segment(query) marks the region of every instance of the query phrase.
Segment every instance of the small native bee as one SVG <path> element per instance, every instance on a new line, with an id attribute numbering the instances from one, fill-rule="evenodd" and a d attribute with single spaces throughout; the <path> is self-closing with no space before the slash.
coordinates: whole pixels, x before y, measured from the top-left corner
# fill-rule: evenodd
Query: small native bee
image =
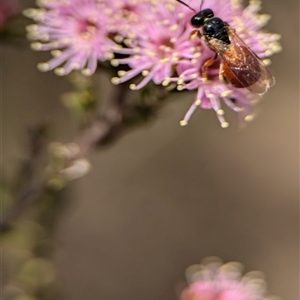
<path id="1" fill-rule="evenodd" d="M 191 19 L 191 25 L 198 29 L 202 27 L 202 31 L 205 42 L 210 49 L 215 52 L 215 56 L 204 63 L 202 70 L 203 77 L 206 77 L 208 68 L 214 64 L 218 56 L 221 56 L 220 73 L 220 77 L 223 78 L 233 86 L 237 88 L 246 88 L 256 94 L 262 94 L 275 84 L 275 80 L 270 71 L 258 56 L 251 50 L 228 24 L 219 18 L 215 17 L 213 11 L 210 9 L 204 9 L 197 12 L 187 4 L 180 0 L 175 0 L 191 9 L 195 14 Z"/>

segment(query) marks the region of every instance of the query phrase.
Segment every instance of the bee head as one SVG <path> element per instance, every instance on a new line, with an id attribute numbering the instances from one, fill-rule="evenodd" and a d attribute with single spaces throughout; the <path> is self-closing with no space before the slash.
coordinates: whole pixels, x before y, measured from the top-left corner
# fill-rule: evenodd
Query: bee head
<path id="1" fill-rule="evenodd" d="M 202 10 L 193 16 L 191 20 L 191 25 L 196 28 L 199 28 L 203 26 L 205 21 L 210 18 L 214 17 L 214 14 L 212 10 L 210 9 L 206 9 Z"/>

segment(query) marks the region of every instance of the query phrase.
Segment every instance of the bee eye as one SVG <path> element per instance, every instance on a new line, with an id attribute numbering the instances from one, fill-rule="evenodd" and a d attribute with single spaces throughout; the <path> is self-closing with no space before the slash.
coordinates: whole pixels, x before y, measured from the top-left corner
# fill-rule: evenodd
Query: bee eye
<path id="1" fill-rule="evenodd" d="M 210 18 L 214 17 L 214 14 L 212 10 L 210 9 L 205 9 L 200 12 L 204 18 Z"/>
<path id="2" fill-rule="evenodd" d="M 198 28 L 204 25 L 204 22 L 208 19 L 212 18 L 214 15 L 213 11 L 210 9 L 204 9 L 192 17 L 191 21 L 191 25 L 196 28 Z"/>
<path id="3" fill-rule="evenodd" d="M 201 16 L 197 14 L 196 15 L 192 17 L 191 21 L 191 25 L 196 28 L 198 28 L 202 26 L 203 26 L 204 22 L 204 18 Z"/>

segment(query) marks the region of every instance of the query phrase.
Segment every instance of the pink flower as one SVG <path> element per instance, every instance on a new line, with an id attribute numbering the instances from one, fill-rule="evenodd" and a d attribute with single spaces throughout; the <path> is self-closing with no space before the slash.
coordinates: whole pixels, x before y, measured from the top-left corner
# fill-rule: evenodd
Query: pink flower
<path id="1" fill-rule="evenodd" d="M 195 54 L 197 42 L 189 40 L 190 32 L 186 30 L 185 26 L 186 20 L 184 19 L 185 15 L 183 12 L 184 8 L 182 5 L 178 5 L 175 1 L 161 1 L 155 4 L 149 1 L 146 15 L 142 23 L 131 27 L 131 31 L 134 37 L 133 39 L 127 38 L 125 41 L 126 47 L 115 49 L 117 53 L 128 55 L 123 59 L 115 59 L 110 62 L 115 66 L 121 64 L 127 65 L 132 69 L 127 72 L 123 71 L 119 72 L 120 78 L 113 78 L 113 83 L 118 84 L 126 81 L 141 73 L 145 77 L 138 85 L 132 84 L 131 89 L 139 89 L 145 86 L 148 82 L 152 80 L 157 84 L 167 85 L 174 73 L 174 69 L 181 60 L 185 58 L 192 60 Z"/>
<path id="2" fill-rule="evenodd" d="M 45 63 L 39 64 L 39 70 L 46 71 L 54 69 L 58 75 L 65 75 L 69 73 L 73 70 L 82 70 L 84 74 L 89 75 L 93 74 L 96 70 L 98 61 L 104 61 L 113 57 L 112 48 L 116 44 L 109 38 L 108 25 L 108 18 L 104 12 L 105 6 L 98 0 L 46 0 L 39 1 L 40 9 L 29 9 L 25 11 L 25 15 L 35 20 L 38 24 L 28 26 L 28 38 L 39 41 L 32 44 L 33 50 L 52 50 L 53 57 L 49 62 Z"/>
<path id="3" fill-rule="evenodd" d="M 53 56 L 49 62 L 39 64 L 39 69 L 43 71 L 54 70 L 59 75 L 65 75 L 74 70 L 80 70 L 86 75 L 94 74 L 99 62 L 109 60 L 113 66 L 124 66 L 124 70 L 118 70 L 118 77 L 111 78 L 114 84 L 119 84 L 133 79 L 138 75 L 145 77 L 130 85 L 130 89 L 137 90 L 143 88 L 151 81 L 171 88 L 175 86 L 179 90 L 197 90 L 196 97 L 180 125 L 186 125 L 194 111 L 197 107 L 214 110 L 223 128 L 229 125 L 224 116 L 224 104 L 236 112 L 240 120 L 250 120 L 254 102 L 258 99 L 245 88 L 237 88 L 226 82 L 219 77 L 221 60 L 219 56 L 214 65 L 208 68 L 206 76 L 203 75 L 202 68 L 206 61 L 214 57 L 215 53 L 209 49 L 204 40 L 194 36 L 195 29 L 189 24 L 194 12 L 184 5 L 174 0 L 38 0 L 40 8 L 26 10 L 25 14 L 37 23 L 28 27 L 28 37 L 33 40 L 32 48 L 36 50 L 50 50 Z M 247 7 L 243 8 L 241 0 L 204 0 L 204 8 L 211 8 L 215 16 L 220 18 L 229 24 L 243 40 L 260 58 L 265 59 L 280 50 L 279 35 L 267 33 L 260 30 L 268 20 L 268 16 L 258 14 L 260 7 L 259 0 L 251 1 Z M 200 10 L 200 0 L 185 0 L 196 12 Z M 118 57 L 124 57 L 119 59 L 114 58 L 116 53 Z M 271 62 L 267 58 L 266 63 Z"/>
<path id="4" fill-rule="evenodd" d="M 114 39 L 119 43 L 123 41 L 125 37 L 128 38 L 134 38 L 134 28 L 138 26 L 144 26 L 144 19 L 149 17 L 149 0 L 116 0 L 112 1 L 105 1 L 105 13 L 109 20 L 109 31 L 114 33 Z"/>
<path id="5" fill-rule="evenodd" d="M 262 273 L 255 271 L 249 272 L 243 275 L 242 274 L 242 265 L 236 262 L 231 262 L 224 264 L 216 257 L 211 257 L 204 260 L 202 264 L 190 266 L 186 271 L 187 280 L 189 284 L 183 291 L 181 294 L 181 300 L 262 300 L 266 299 L 266 285 Z M 267 298 L 270 300 L 273 298 Z"/>

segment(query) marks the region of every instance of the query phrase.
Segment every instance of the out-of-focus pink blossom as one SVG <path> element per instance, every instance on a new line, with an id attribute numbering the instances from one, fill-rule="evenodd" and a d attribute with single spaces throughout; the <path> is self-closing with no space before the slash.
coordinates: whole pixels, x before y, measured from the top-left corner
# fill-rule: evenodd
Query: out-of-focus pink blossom
<path id="1" fill-rule="evenodd" d="M 224 264 L 217 258 L 212 257 L 204 260 L 202 264 L 190 266 L 186 271 L 186 275 L 189 285 L 182 291 L 180 299 L 183 300 L 268 300 L 275 299 L 274 297 L 270 297 L 267 293 L 265 280 L 261 272 L 255 271 L 249 272 L 243 275 L 243 270 L 242 265 L 236 262 L 231 262 Z"/>
<path id="2" fill-rule="evenodd" d="M 19 1 L 17 0 L 0 0 L 0 30 L 4 30 L 3 29 L 6 25 L 9 19 L 17 14 L 20 8 L 19 5 Z"/>

